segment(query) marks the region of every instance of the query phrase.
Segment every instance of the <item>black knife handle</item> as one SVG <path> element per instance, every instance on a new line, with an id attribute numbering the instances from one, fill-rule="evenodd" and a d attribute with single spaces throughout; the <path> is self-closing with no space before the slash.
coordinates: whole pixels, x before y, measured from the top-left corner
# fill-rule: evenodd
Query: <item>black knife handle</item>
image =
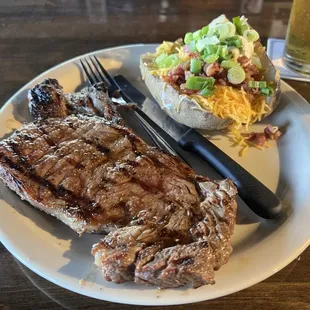
<path id="1" fill-rule="evenodd" d="M 238 188 L 239 195 L 248 206 L 259 216 L 269 219 L 279 217 L 282 212 L 282 206 L 281 202 L 274 193 L 258 180 L 222 151 L 207 139 L 191 128 L 187 133 L 184 134 L 178 142 L 179 144 L 184 150 L 194 152 L 205 160 L 223 177 L 232 179 Z"/>

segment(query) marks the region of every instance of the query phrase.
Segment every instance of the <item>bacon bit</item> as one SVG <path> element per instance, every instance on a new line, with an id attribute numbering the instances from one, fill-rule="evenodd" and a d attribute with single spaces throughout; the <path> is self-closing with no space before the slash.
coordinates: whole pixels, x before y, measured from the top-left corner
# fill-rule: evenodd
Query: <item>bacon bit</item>
<path id="1" fill-rule="evenodd" d="M 178 86 L 184 83 L 185 81 L 185 74 L 184 69 L 181 65 L 177 67 L 168 72 L 168 74 L 166 78 L 164 79 L 165 81 L 173 86 L 178 85 Z"/>
<path id="2" fill-rule="evenodd" d="M 188 54 L 189 58 L 199 58 L 200 56 L 200 54 L 196 52 L 191 52 Z"/>
<path id="3" fill-rule="evenodd" d="M 252 132 L 248 134 L 247 140 L 252 141 L 255 139 L 256 133 L 254 132 Z M 247 134 L 242 134 L 245 135 Z"/>
<path id="4" fill-rule="evenodd" d="M 222 69 L 213 76 L 218 84 L 225 86 L 229 85 L 229 82 L 227 76 L 227 70 L 222 68 L 220 68 Z"/>
<path id="5" fill-rule="evenodd" d="M 243 66 L 243 68 L 246 74 L 246 76 L 248 79 L 253 78 L 255 79 L 259 74 L 259 71 L 256 65 L 252 64 L 248 64 L 247 66 Z"/>
<path id="6" fill-rule="evenodd" d="M 241 67 L 243 67 L 244 70 L 246 74 L 246 78 L 243 84 L 247 84 L 245 85 L 247 86 L 249 81 L 253 80 L 257 80 L 259 77 L 259 70 L 256 65 L 252 64 L 250 59 L 245 56 L 239 56 L 237 60 Z M 246 86 L 245 91 L 246 91 L 250 90 Z"/>
<path id="7" fill-rule="evenodd" d="M 243 67 L 244 67 L 250 64 L 250 59 L 248 57 L 244 56 L 240 56 L 239 58 L 238 56 L 237 62 Z"/>
<path id="8" fill-rule="evenodd" d="M 180 65 L 170 71 L 169 73 L 172 75 L 184 75 L 184 68 Z"/>
<path id="9" fill-rule="evenodd" d="M 267 140 L 267 138 L 264 133 L 256 133 L 252 132 L 248 135 L 250 136 L 246 139 L 249 141 L 251 141 L 256 144 L 260 146 L 264 146 Z"/>
<path id="10" fill-rule="evenodd" d="M 180 87 L 180 92 L 187 95 L 192 95 L 198 92 L 199 91 L 191 90 L 186 88 L 185 84 L 181 84 Z"/>
<path id="11" fill-rule="evenodd" d="M 219 63 L 215 62 L 210 64 L 205 64 L 203 68 L 203 70 L 207 76 L 211 76 L 215 75 L 215 74 L 223 71 L 224 69 L 221 67 L 220 67 Z"/>
<path id="12" fill-rule="evenodd" d="M 227 84 L 226 80 L 220 78 L 218 81 L 219 84 L 223 86 L 226 86 Z"/>
<path id="13" fill-rule="evenodd" d="M 184 53 L 185 53 L 191 58 L 199 58 L 200 54 L 197 52 L 191 52 L 190 49 L 189 45 L 185 45 L 183 48 Z"/>
<path id="14" fill-rule="evenodd" d="M 187 61 L 183 64 L 182 65 L 183 69 L 186 71 L 190 69 L 190 61 Z"/>
<path id="15" fill-rule="evenodd" d="M 282 134 L 277 126 L 268 125 L 264 130 L 264 132 L 268 139 L 272 140 L 276 140 L 280 138 Z"/>
<path id="16" fill-rule="evenodd" d="M 265 146 L 266 143 L 268 139 L 271 140 L 275 140 L 279 139 L 282 134 L 277 126 L 268 125 L 264 130 L 264 132 L 262 133 L 258 133 L 252 132 L 248 134 L 247 140 L 252 142 L 260 146 Z"/>

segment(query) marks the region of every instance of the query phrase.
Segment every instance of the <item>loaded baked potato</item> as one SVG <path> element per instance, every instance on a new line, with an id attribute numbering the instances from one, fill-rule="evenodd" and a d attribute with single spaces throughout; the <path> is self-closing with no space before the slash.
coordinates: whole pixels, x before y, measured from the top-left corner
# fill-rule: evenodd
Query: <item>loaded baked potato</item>
<path id="1" fill-rule="evenodd" d="M 221 15 L 206 26 L 192 33 L 187 33 L 184 38 L 173 42 L 164 42 L 157 48 L 155 53 L 141 54 L 140 61 L 141 74 L 148 88 L 163 110 L 178 122 L 193 128 L 204 129 L 222 129 L 232 124 L 238 127 L 244 125 L 248 126 L 270 114 L 278 104 L 280 92 L 280 77 L 267 55 L 264 48 L 260 43 L 258 33 L 250 27 L 245 17 L 236 17 L 230 22 L 225 15 Z"/>

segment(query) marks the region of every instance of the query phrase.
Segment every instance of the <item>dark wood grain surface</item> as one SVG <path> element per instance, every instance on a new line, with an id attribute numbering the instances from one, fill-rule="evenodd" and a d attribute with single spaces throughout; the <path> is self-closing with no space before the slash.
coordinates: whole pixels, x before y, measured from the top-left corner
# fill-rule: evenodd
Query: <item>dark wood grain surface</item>
<path id="1" fill-rule="evenodd" d="M 83 53 L 107 47 L 131 43 L 156 42 L 177 38 L 189 30 L 202 26 L 221 13 L 225 13 L 230 17 L 245 14 L 249 17 L 252 25 L 259 31 L 265 42 L 268 37 L 284 38 L 286 31 L 292 1 L 236 0 L 163 0 L 159 1 L 143 0 L 88 0 L 84 1 L 64 0 L 1 0 L 0 5 L 0 99 L 1 105 L 24 84 L 46 69 L 58 63 Z M 141 309 L 146 307 L 129 306 L 100 301 L 78 295 L 52 284 L 35 274 L 15 260 L 4 247 L 0 244 L 0 309 Z M 310 249 L 307 249 L 304 253 L 285 268 L 268 279 L 254 286 L 237 293 L 215 300 L 188 305 L 171 307 L 161 307 L 165 309 L 221 309 L 226 310 L 283 309 L 310 309 Z M 310 84 L 292 81 L 288 82 L 310 102 Z"/>

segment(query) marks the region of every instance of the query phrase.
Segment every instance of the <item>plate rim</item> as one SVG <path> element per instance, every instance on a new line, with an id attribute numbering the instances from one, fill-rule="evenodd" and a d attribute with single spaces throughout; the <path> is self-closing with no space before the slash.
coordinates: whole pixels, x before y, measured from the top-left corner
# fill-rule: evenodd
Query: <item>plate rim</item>
<path id="1" fill-rule="evenodd" d="M 268 272 L 262 272 L 260 277 L 253 277 L 253 280 L 249 279 L 227 291 L 226 291 L 224 295 L 220 293 L 218 294 L 214 293 L 212 297 L 198 299 L 188 296 L 187 299 L 180 302 L 176 301 L 169 301 L 158 299 L 155 301 L 141 303 L 135 298 L 125 302 L 126 304 L 135 305 L 155 306 L 187 304 L 191 303 L 204 301 L 226 296 L 252 286 L 265 280 L 284 268 L 300 255 L 310 244 L 310 235 L 307 242 L 292 254 L 280 263 L 277 269 L 270 273 L 270 269 Z M 118 303 L 124 303 L 124 301 L 118 300 L 112 297 L 106 296 L 103 291 L 101 297 L 95 294 L 89 294 L 89 291 L 85 291 L 77 286 L 71 286 L 66 284 L 66 281 L 55 279 L 45 272 L 44 273 L 45 265 L 36 261 L 28 260 L 24 256 L 22 251 L 11 242 L 0 226 L 0 240 L 7 250 L 19 261 L 33 272 L 54 284 L 79 294 L 100 300 L 103 300 Z M 76 56 L 53 66 L 36 76 L 21 87 L 11 96 L 9 98 L 0 109 L 0 115 L 8 104 L 31 84 L 42 76 L 51 71 L 80 59 L 81 58 L 103 52 L 126 48 L 152 46 L 159 45 L 155 43 L 140 43 L 136 44 L 132 44 L 122 45 L 100 49 Z M 307 100 L 285 81 L 281 80 L 281 88 L 284 87 L 291 91 L 302 100 L 309 104 Z"/>

